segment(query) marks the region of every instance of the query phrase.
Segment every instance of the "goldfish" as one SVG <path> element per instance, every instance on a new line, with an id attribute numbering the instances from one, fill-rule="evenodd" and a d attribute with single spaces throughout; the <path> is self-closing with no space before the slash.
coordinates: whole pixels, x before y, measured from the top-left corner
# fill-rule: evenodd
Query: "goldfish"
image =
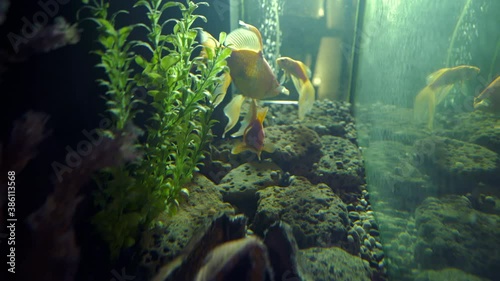
<path id="1" fill-rule="evenodd" d="M 251 106 L 250 110 L 242 123 L 241 127 L 245 130 L 235 133 L 235 135 L 242 133 L 243 135 L 243 141 L 234 147 L 231 152 L 233 154 L 238 154 L 244 151 L 248 150 L 253 152 L 257 154 L 259 160 L 261 159 L 261 155 L 262 151 L 273 153 L 275 149 L 273 145 L 265 142 L 265 135 L 263 123 L 265 119 L 268 109 L 268 107 L 258 108 L 256 99 L 252 99 Z"/>
<path id="2" fill-rule="evenodd" d="M 462 65 L 450 68 L 442 68 L 427 76 L 427 84 L 418 94 L 415 99 L 414 106 L 414 119 L 418 122 L 427 121 L 427 126 L 429 130 L 432 130 L 434 121 L 435 110 L 437 105 L 440 104 L 449 93 L 455 84 L 459 82 L 463 82 L 473 77 L 479 73 L 479 68 L 467 65 Z"/>
<path id="3" fill-rule="evenodd" d="M 232 50 L 230 57 L 227 58 L 227 64 L 230 71 L 229 75 L 223 77 L 224 81 L 217 92 L 222 97 L 217 99 L 222 101 L 231 81 L 235 85 L 239 93 L 228 103 L 224 109 L 225 114 L 229 120 L 222 137 L 236 125 L 240 115 L 242 104 L 246 98 L 255 99 L 263 99 L 273 97 L 279 94 L 284 94 L 288 95 L 289 91 L 279 83 L 270 66 L 263 56 L 263 47 L 262 38 L 259 30 L 253 26 L 240 21 L 241 27 L 229 33 L 225 39 L 224 46 Z M 201 38 L 201 43 L 207 50 L 219 44 L 212 36 L 205 32 Z"/>
<path id="4" fill-rule="evenodd" d="M 288 57 L 282 57 L 277 59 L 277 63 L 280 68 L 284 70 L 285 74 L 284 78 L 285 77 L 291 77 L 293 83 L 299 95 L 299 111 L 298 109 L 299 120 L 303 120 L 306 114 L 312 110 L 313 104 L 315 100 L 315 90 L 309 78 L 311 75 L 311 71 L 305 64 L 300 61 L 294 60 Z"/>
<path id="5" fill-rule="evenodd" d="M 481 110 L 489 112 L 494 112 L 498 113 L 500 109 L 500 76 L 499 76 L 494 80 L 481 92 L 479 96 L 474 98 L 474 110 Z"/>

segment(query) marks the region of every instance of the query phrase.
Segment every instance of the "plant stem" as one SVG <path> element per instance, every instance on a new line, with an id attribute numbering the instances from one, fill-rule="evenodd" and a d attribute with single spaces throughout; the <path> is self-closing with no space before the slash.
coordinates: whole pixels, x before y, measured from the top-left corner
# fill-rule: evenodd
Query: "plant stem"
<path id="1" fill-rule="evenodd" d="M 495 63 L 497 60 L 498 56 L 500 52 L 500 38 L 497 42 L 495 53 L 493 57 L 492 62 L 490 66 L 489 75 L 488 79 L 491 80 L 492 80 L 493 77 L 492 77 L 494 73 L 493 72 Z"/>

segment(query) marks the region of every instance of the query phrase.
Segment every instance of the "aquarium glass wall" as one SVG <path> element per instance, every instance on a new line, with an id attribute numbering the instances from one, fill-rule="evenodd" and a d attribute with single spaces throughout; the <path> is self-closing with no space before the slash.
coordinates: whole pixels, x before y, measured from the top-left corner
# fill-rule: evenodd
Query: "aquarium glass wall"
<path id="1" fill-rule="evenodd" d="M 359 61 L 354 102 L 359 134 L 359 142 L 365 158 L 368 188 L 378 222 L 386 256 L 385 262 L 390 280 L 498 280 L 498 266 L 500 262 L 500 217 L 499 122 L 498 115 L 499 103 L 500 45 L 499 20 L 500 2 L 481 0 L 440 1 L 426 0 L 371 0 L 365 2 L 360 44 L 357 49 Z"/>

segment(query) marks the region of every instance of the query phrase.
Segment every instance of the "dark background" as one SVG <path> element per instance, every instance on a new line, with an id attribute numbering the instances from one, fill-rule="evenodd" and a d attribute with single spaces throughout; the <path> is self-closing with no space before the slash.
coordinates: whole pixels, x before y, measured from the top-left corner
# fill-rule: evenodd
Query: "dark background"
<path id="1" fill-rule="evenodd" d="M 96 41 L 96 25 L 89 21 L 82 22 L 78 27 L 82 30 L 80 42 L 46 53 L 35 54 L 23 61 L 13 62 L 5 62 L 15 54 L 7 35 L 12 32 L 19 35 L 24 24 L 23 17 L 32 23 L 34 13 L 43 10 L 36 0 L 12 0 L 5 23 L 0 26 L 0 65 L 4 66 L 0 73 L 0 143 L 7 143 L 13 122 L 31 110 L 48 114 L 50 118 L 46 128 L 53 132 L 39 147 L 37 158 L 31 161 L 23 171 L 17 174 L 16 185 L 16 209 L 18 221 L 16 232 L 16 270 L 30 270 L 21 268 L 22 260 L 30 250 L 31 236 L 23 220 L 42 205 L 47 195 L 52 191 L 55 174 L 51 165 L 55 161 L 63 164 L 67 146 L 75 149 L 78 142 L 86 139 L 82 131 L 97 128 L 100 120 L 107 116 L 103 95 L 106 89 L 98 86 L 96 80 L 104 76 L 103 70 L 94 66 L 100 61 L 98 57 L 89 52 L 100 47 Z M 110 270 L 116 267 L 107 261 L 108 254 L 106 248 L 93 232 L 89 220 L 95 211 L 91 196 L 94 186 L 90 186 L 83 191 L 87 197 L 79 207 L 75 219 L 78 242 L 82 249 L 81 265 L 78 275 L 78 280 L 111 280 L 112 276 Z M 212 7 L 202 7 L 196 11 L 208 18 L 208 25 L 199 20 L 195 25 L 203 27 L 216 36 L 221 31 L 229 31 L 229 11 L 225 9 L 229 0 L 210 1 Z M 119 17 L 118 26 L 145 21 L 145 8 L 131 8 L 136 1 L 130 0 L 111 1 L 111 11 L 121 9 L 129 10 L 130 14 Z M 59 10 L 56 16 L 48 18 L 50 25 L 57 16 L 63 16 L 70 24 L 77 21 L 76 13 L 82 6 L 81 0 L 65 0 L 66 4 L 58 4 Z M 0 238 L 1 255 L 0 262 L 5 266 L 6 240 Z M 181 16 L 175 7 L 167 11 L 164 19 Z M 131 34 L 136 39 L 145 39 L 143 29 Z M 138 116 L 137 122 L 142 122 L 147 116 Z M 90 15 L 86 12 L 81 12 L 81 18 Z M 13 280 L 10 275 L 5 279 L 0 280 Z M 2 275 L 6 272 L 1 265 Z M 0 233 L 7 233 L 2 229 Z"/>

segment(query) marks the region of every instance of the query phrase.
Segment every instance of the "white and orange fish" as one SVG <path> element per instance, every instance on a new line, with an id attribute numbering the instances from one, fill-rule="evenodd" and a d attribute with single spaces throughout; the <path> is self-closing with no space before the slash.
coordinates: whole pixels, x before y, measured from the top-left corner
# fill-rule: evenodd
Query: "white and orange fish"
<path id="1" fill-rule="evenodd" d="M 285 73 L 285 77 L 291 77 L 293 83 L 299 95 L 299 99 L 298 103 L 299 107 L 298 113 L 299 117 L 299 120 L 303 120 L 306 114 L 311 111 L 315 100 L 315 90 L 310 80 L 311 72 L 309 68 L 305 64 L 300 61 L 292 59 L 288 57 L 282 57 L 277 59 L 277 63 L 281 69 L 283 69 Z"/>
<path id="2" fill-rule="evenodd" d="M 441 103 L 451 90 L 456 83 L 463 82 L 476 76 L 480 70 L 476 66 L 463 65 L 452 67 L 453 68 L 442 68 L 431 74 L 427 78 L 427 84 L 419 93 L 415 98 L 414 107 L 414 119 L 418 122 L 427 122 L 427 126 L 429 130 L 432 130 L 434 121 L 435 109 L 438 104 Z"/>
<path id="3" fill-rule="evenodd" d="M 262 99 L 273 97 L 279 94 L 289 94 L 288 90 L 279 84 L 271 68 L 263 55 L 263 47 L 261 34 L 257 28 L 253 26 L 240 21 L 241 28 L 236 29 L 228 34 L 224 42 L 225 46 L 232 50 L 231 55 L 226 61 L 231 74 L 223 76 L 224 82 L 217 92 L 222 97 L 217 100 L 222 100 L 230 83 L 233 82 L 239 92 L 225 107 L 224 112 L 229 120 L 225 128 L 223 136 L 237 124 L 240 114 L 242 104 L 246 98 L 261 100 Z M 214 48 L 218 43 L 212 36 L 205 32 L 200 41 L 206 49 Z"/>
<path id="4" fill-rule="evenodd" d="M 494 80 L 483 90 L 479 96 L 474 98 L 474 110 L 480 110 L 488 112 L 496 113 L 500 113 L 500 76 L 499 76 Z"/>

